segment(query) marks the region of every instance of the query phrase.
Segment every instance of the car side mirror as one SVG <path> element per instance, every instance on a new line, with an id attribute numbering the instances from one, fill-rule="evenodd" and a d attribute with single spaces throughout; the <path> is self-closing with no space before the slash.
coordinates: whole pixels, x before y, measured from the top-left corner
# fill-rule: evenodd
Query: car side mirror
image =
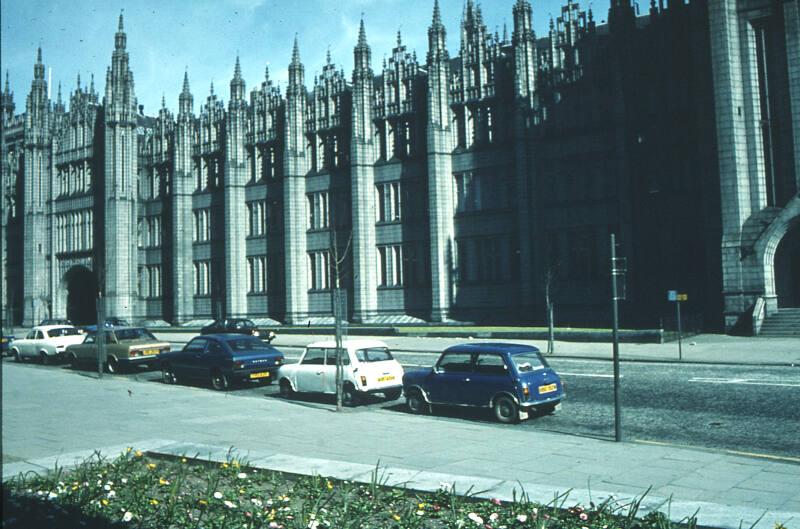
<path id="1" fill-rule="evenodd" d="M 442 373 L 442 371 L 438 366 L 434 366 L 433 368 L 433 372 L 436 374 L 438 374 Z"/>

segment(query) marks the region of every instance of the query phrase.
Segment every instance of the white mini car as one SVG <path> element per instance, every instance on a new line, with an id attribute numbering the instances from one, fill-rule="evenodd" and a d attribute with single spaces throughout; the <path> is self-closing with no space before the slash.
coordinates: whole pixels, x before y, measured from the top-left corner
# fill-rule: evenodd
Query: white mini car
<path id="1" fill-rule="evenodd" d="M 67 346 L 82 343 L 86 337 L 79 328 L 69 325 L 47 325 L 33 327 L 24 339 L 15 339 L 10 346 L 10 354 L 19 362 L 27 358 L 38 358 L 46 365 L 53 360 L 62 356 Z"/>
<path id="2" fill-rule="evenodd" d="M 388 400 L 394 400 L 400 397 L 402 393 L 403 368 L 392 356 L 388 346 L 383 342 L 375 340 L 360 339 L 343 341 L 343 403 L 348 406 L 353 405 L 358 401 L 360 396 L 370 393 L 382 393 Z M 336 346 L 334 341 L 321 341 L 308 345 L 298 363 L 285 365 L 280 368 L 277 376 L 281 393 L 284 397 L 290 397 L 296 392 L 304 392 L 336 394 Z"/>

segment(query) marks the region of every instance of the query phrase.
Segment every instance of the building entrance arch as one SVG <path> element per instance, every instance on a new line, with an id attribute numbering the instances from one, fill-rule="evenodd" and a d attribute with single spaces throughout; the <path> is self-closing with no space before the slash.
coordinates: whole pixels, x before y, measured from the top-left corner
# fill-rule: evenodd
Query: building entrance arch
<path id="1" fill-rule="evenodd" d="M 97 281 L 94 272 L 82 265 L 77 265 L 70 268 L 66 273 L 64 277 L 64 281 L 67 291 L 67 318 L 77 325 L 84 325 L 96 322 L 96 315 Z"/>
<path id="2" fill-rule="evenodd" d="M 789 229 L 778 244 L 775 251 L 773 264 L 774 268 L 775 291 L 778 308 L 795 307 L 800 307 L 800 216 L 790 224 Z"/>

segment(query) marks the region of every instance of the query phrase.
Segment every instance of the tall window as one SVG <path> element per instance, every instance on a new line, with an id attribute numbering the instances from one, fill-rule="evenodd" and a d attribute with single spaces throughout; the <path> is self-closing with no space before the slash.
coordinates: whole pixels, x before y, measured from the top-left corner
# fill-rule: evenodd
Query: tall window
<path id="1" fill-rule="evenodd" d="M 162 270 L 160 265 L 146 265 L 147 281 L 147 296 L 151 298 L 157 298 L 161 297 L 162 293 L 161 275 Z"/>
<path id="2" fill-rule="evenodd" d="M 248 264 L 248 293 L 261 293 L 266 291 L 267 283 L 267 260 L 266 256 L 256 256 L 247 258 Z"/>
<path id="3" fill-rule="evenodd" d="M 309 219 L 308 228 L 311 230 L 328 228 L 330 223 L 329 200 L 329 196 L 328 192 L 319 192 L 307 194 Z"/>
<path id="4" fill-rule="evenodd" d="M 210 208 L 206 208 L 202 209 L 194 210 L 194 234 L 193 241 L 198 242 L 207 241 L 211 239 L 210 218 Z"/>
<path id="5" fill-rule="evenodd" d="M 255 201 L 247 203 L 248 217 L 248 221 L 246 233 L 247 236 L 259 236 L 266 233 L 267 223 L 267 206 L 266 201 Z"/>
<path id="6" fill-rule="evenodd" d="M 326 251 L 314 252 L 309 253 L 309 285 L 312 290 L 322 290 L 329 289 L 331 285 L 330 254 Z"/>
<path id="7" fill-rule="evenodd" d="M 210 261 L 198 261 L 194 262 L 194 294 L 197 296 L 204 296 L 209 294 L 210 290 Z"/>
<path id="8" fill-rule="evenodd" d="M 510 280 L 512 276 L 511 263 L 512 259 L 510 240 L 508 236 L 499 235 L 490 237 L 464 238 L 456 240 L 457 276 L 457 282 L 461 284 L 502 282 Z"/>
<path id="9" fill-rule="evenodd" d="M 401 188 L 399 180 L 391 183 L 377 184 L 376 186 L 377 198 L 376 196 L 377 205 L 376 214 L 377 222 L 389 222 L 401 220 Z"/>
<path id="10" fill-rule="evenodd" d="M 467 212 L 481 209 L 482 197 L 481 188 L 479 180 L 475 174 L 471 172 L 464 172 L 455 175 L 456 193 L 456 212 Z"/>
<path id="11" fill-rule="evenodd" d="M 403 265 L 402 246 L 398 245 L 378 246 L 378 252 L 379 260 L 378 264 L 379 270 L 379 286 L 403 286 Z"/>

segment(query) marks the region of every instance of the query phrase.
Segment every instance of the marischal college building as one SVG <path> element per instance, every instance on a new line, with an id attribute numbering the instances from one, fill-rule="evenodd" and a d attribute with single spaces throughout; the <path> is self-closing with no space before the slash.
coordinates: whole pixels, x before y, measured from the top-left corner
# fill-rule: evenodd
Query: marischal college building
<path id="1" fill-rule="evenodd" d="M 23 114 L 17 114 L 7 81 L 2 96 L 2 304 L 6 320 L 29 325 L 47 317 L 68 317 L 80 323 L 94 319 L 97 292 L 104 296 L 107 314 L 154 324 L 185 324 L 223 315 L 298 324 L 331 320 L 333 288 L 345 289 L 349 322 L 461 322 L 535 324 L 544 321 L 546 291 L 555 304 L 557 324 L 608 325 L 610 314 L 610 234 L 615 234 L 627 268 L 621 323 L 628 327 L 659 327 L 674 313 L 666 292 L 687 293 L 683 311 L 699 328 L 749 331 L 800 303 L 800 20 L 797 0 L 659 0 L 639 15 L 629 0 L 613 0 L 605 24 L 568 1 L 546 35 L 533 35 L 531 2 L 515 0 L 510 32 L 487 32 L 480 9 L 467 0 L 460 26 L 460 49 L 451 55 L 437 1 L 434 5 L 427 49 L 420 59 L 400 39 L 382 64 L 374 64 L 363 21 L 354 42 L 354 69 L 349 76 L 330 59 L 308 85 L 296 40 L 283 93 L 266 75 L 248 92 L 236 58 L 228 91 L 198 96 L 186 75 L 176 116 L 165 108 L 147 116 L 137 102 L 121 15 L 102 94 L 81 83 L 64 99 L 49 100 L 42 50 L 38 51 Z"/>

